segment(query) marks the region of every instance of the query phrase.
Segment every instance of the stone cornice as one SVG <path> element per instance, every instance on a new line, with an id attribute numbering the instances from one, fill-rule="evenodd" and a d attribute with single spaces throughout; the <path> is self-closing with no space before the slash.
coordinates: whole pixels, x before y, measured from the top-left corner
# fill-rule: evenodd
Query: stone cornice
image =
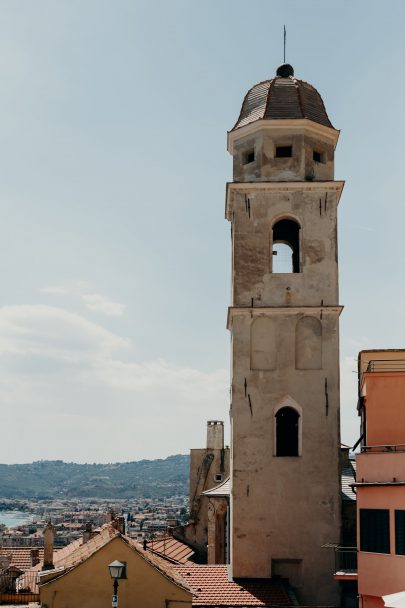
<path id="1" fill-rule="evenodd" d="M 319 315 L 330 314 L 340 315 L 343 310 L 343 306 L 338 305 L 336 306 L 273 306 L 253 307 L 249 306 L 243 307 L 236 307 L 232 306 L 228 307 L 227 325 L 227 329 L 230 329 L 233 317 L 237 315 L 262 316 L 272 314 L 310 314 L 314 315 L 319 314 Z"/>
<path id="2" fill-rule="evenodd" d="M 251 123 L 228 132 L 227 137 L 227 148 L 230 154 L 233 154 L 233 145 L 236 140 L 242 137 L 256 133 L 257 131 L 276 130 L 284 130 L 289 129 L 298 132 L 309 132 L 316 135 L 322 139 L 330 141 L 336 149 L 340 131 L 333 128 L 327 127 L 308 119 L 259 119 Z"/>
<path id="3" fill-rule="evenodd" d="M 226 200 L 225 215 L 226 219 L 230 220 L 233 207 L 234 193 L 243 193 L 247 194 L 257 192 L 294 192 L 298 191 L 307 192 L 337 192 L 337 203 L 339 203 L 345 182 L 343 181 L 257 181 L 253 182 L 227 182 L 226 187 Z"/>

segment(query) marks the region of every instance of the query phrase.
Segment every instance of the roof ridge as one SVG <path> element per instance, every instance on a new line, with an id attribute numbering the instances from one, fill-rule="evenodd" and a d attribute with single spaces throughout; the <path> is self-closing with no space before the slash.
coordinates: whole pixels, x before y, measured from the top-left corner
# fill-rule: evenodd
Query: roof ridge
<path id="1" fill-rule="evenodd" d="M 231 130 L 232 131 L 236 128 L 238 124 L 241 119 L 243 110 L 244 110 L 244 106 L 251 91 L 257 87 L 261 85 L 263 85 L 269 82 L 269 89 L 271 85 L 271 84 L 275 79 L 273 78 L 271 79 L 267 79 L 259 82 L 250 87 L 246 94 L 245 94 L 241 107 L 238 118 L 235 123 Z"/>
<path id="2" fill-rule="evenodd" d="M 263 119 L 266 116 L 269 104 L 270 104 L 271 92 L 272 88 L 273 88 L 276 78 L 273 78 L 270 82 L 268 91 L 267 92 L 267 97 L 263 115 Z"/>

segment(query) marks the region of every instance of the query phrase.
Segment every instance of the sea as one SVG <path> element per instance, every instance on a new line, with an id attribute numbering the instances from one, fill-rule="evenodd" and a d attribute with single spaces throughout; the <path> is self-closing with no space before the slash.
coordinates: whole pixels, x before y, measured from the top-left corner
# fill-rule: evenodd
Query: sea
<path id="1" fill-rule="evenodd" d="M 10 511 L 0 511 L 0 524 L 4 524 L 6 527 L 11 528 L 19 526 L 31 521 L 34 515 L 34 513 L 20 511 L 16 510 Z"/>

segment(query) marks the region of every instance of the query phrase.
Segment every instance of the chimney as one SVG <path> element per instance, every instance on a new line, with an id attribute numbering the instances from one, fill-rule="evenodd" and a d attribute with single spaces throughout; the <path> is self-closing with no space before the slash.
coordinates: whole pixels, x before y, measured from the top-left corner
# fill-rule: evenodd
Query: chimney
<path id="1" fill-rule="evenodd" d="M 111 523 L 113 522 L 115 518 L 115 514 L 113 509 L 111 509 L 107 512 L 106 517 L 106 523 Z"/>
<path id="2" fill-rule="evenodd" d="M 0 570 L 7 570 L 7 569 L 10 565 L 12 561 L 12 554 L 8 554 L 6 555 L 2 554 L 1 556 L 0 554 Z"/>
<path id="3" fill-rule="evenodd" d="M 40 561 L 39 553 L 39 549 L 37 548 L 32 548 L 30 552 L 31 562 L 31 566 L 33 567 L 37 565 Z"/>
<path id="4" fill-rule="evenodd" d="M 53 553 L 54 539 L 56 531 L 50 520 L 43 530 L 44 542 L 44 557 L 43 570 L 49 570 L 54 569 L 53 558 Z"/>
<path id="5" fill-rule="evenodd" d="M 83 544 L 87 543 L 92 537 L 93 535 L 92 528 L 92 524 L 91 522 L 87 522 L 85 526 L 85 529 L 83 533 Z"/>
<path id="6" fill-rule="evenodd" d="M 125 517 L 123 516 L 118 516 L 117 519 L 118 524 L 117 528 L 120 533 L 124 535 L 126 531 L 126 524 Z"/>
<path id="7" fill-rule="evenodd" d="M 342 445 L 341 444 L 340 451 L 340 463 L 341 467 L 345 467 L 349 466 L 350 462 L 349 452 L 350 448 L 348 446 Z"/>
<path id="8" fill-rule="evenodd" d="M 111 523 L 112 527 L 122 534 L 125 534 L 126 525 L 125 518 L 122 516 L 116 516 L 112 522 Z"/>
<path id="9" fill-rule="evenodd" d="M 216 449 L 220 450 L 224 448 L 224 425 L 223 421 L 212 420 L 207 422 L 207 449 Z"/>

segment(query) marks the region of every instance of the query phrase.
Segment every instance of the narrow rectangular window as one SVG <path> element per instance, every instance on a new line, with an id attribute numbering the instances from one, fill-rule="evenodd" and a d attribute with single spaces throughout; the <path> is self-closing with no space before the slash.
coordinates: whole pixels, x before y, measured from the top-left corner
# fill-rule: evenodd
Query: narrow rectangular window
<path id="1" fill-rule="evenodd" d="M 395 553 L 398 555 L 405 555 L 405 510 L 395 510 Z"/>
<path id="2" fill-rule="evenodd" d="M 289 146 L 276 146 L 276 158 L 285 158 L 292 157 L 292 147 L 291 145 Z"/>
<path id="3" fill-rule="evenodd" d="M 315 150 L 313 152 L 313 160 L 318 163 L 325 163 L 325 154 L 322 152 Z"/>
<path id="4" fill-rule="evenodd" d="M 360 509 L 360 551 L 389 554 L 390 550 L 389 512 L 389 509 Z"/>

